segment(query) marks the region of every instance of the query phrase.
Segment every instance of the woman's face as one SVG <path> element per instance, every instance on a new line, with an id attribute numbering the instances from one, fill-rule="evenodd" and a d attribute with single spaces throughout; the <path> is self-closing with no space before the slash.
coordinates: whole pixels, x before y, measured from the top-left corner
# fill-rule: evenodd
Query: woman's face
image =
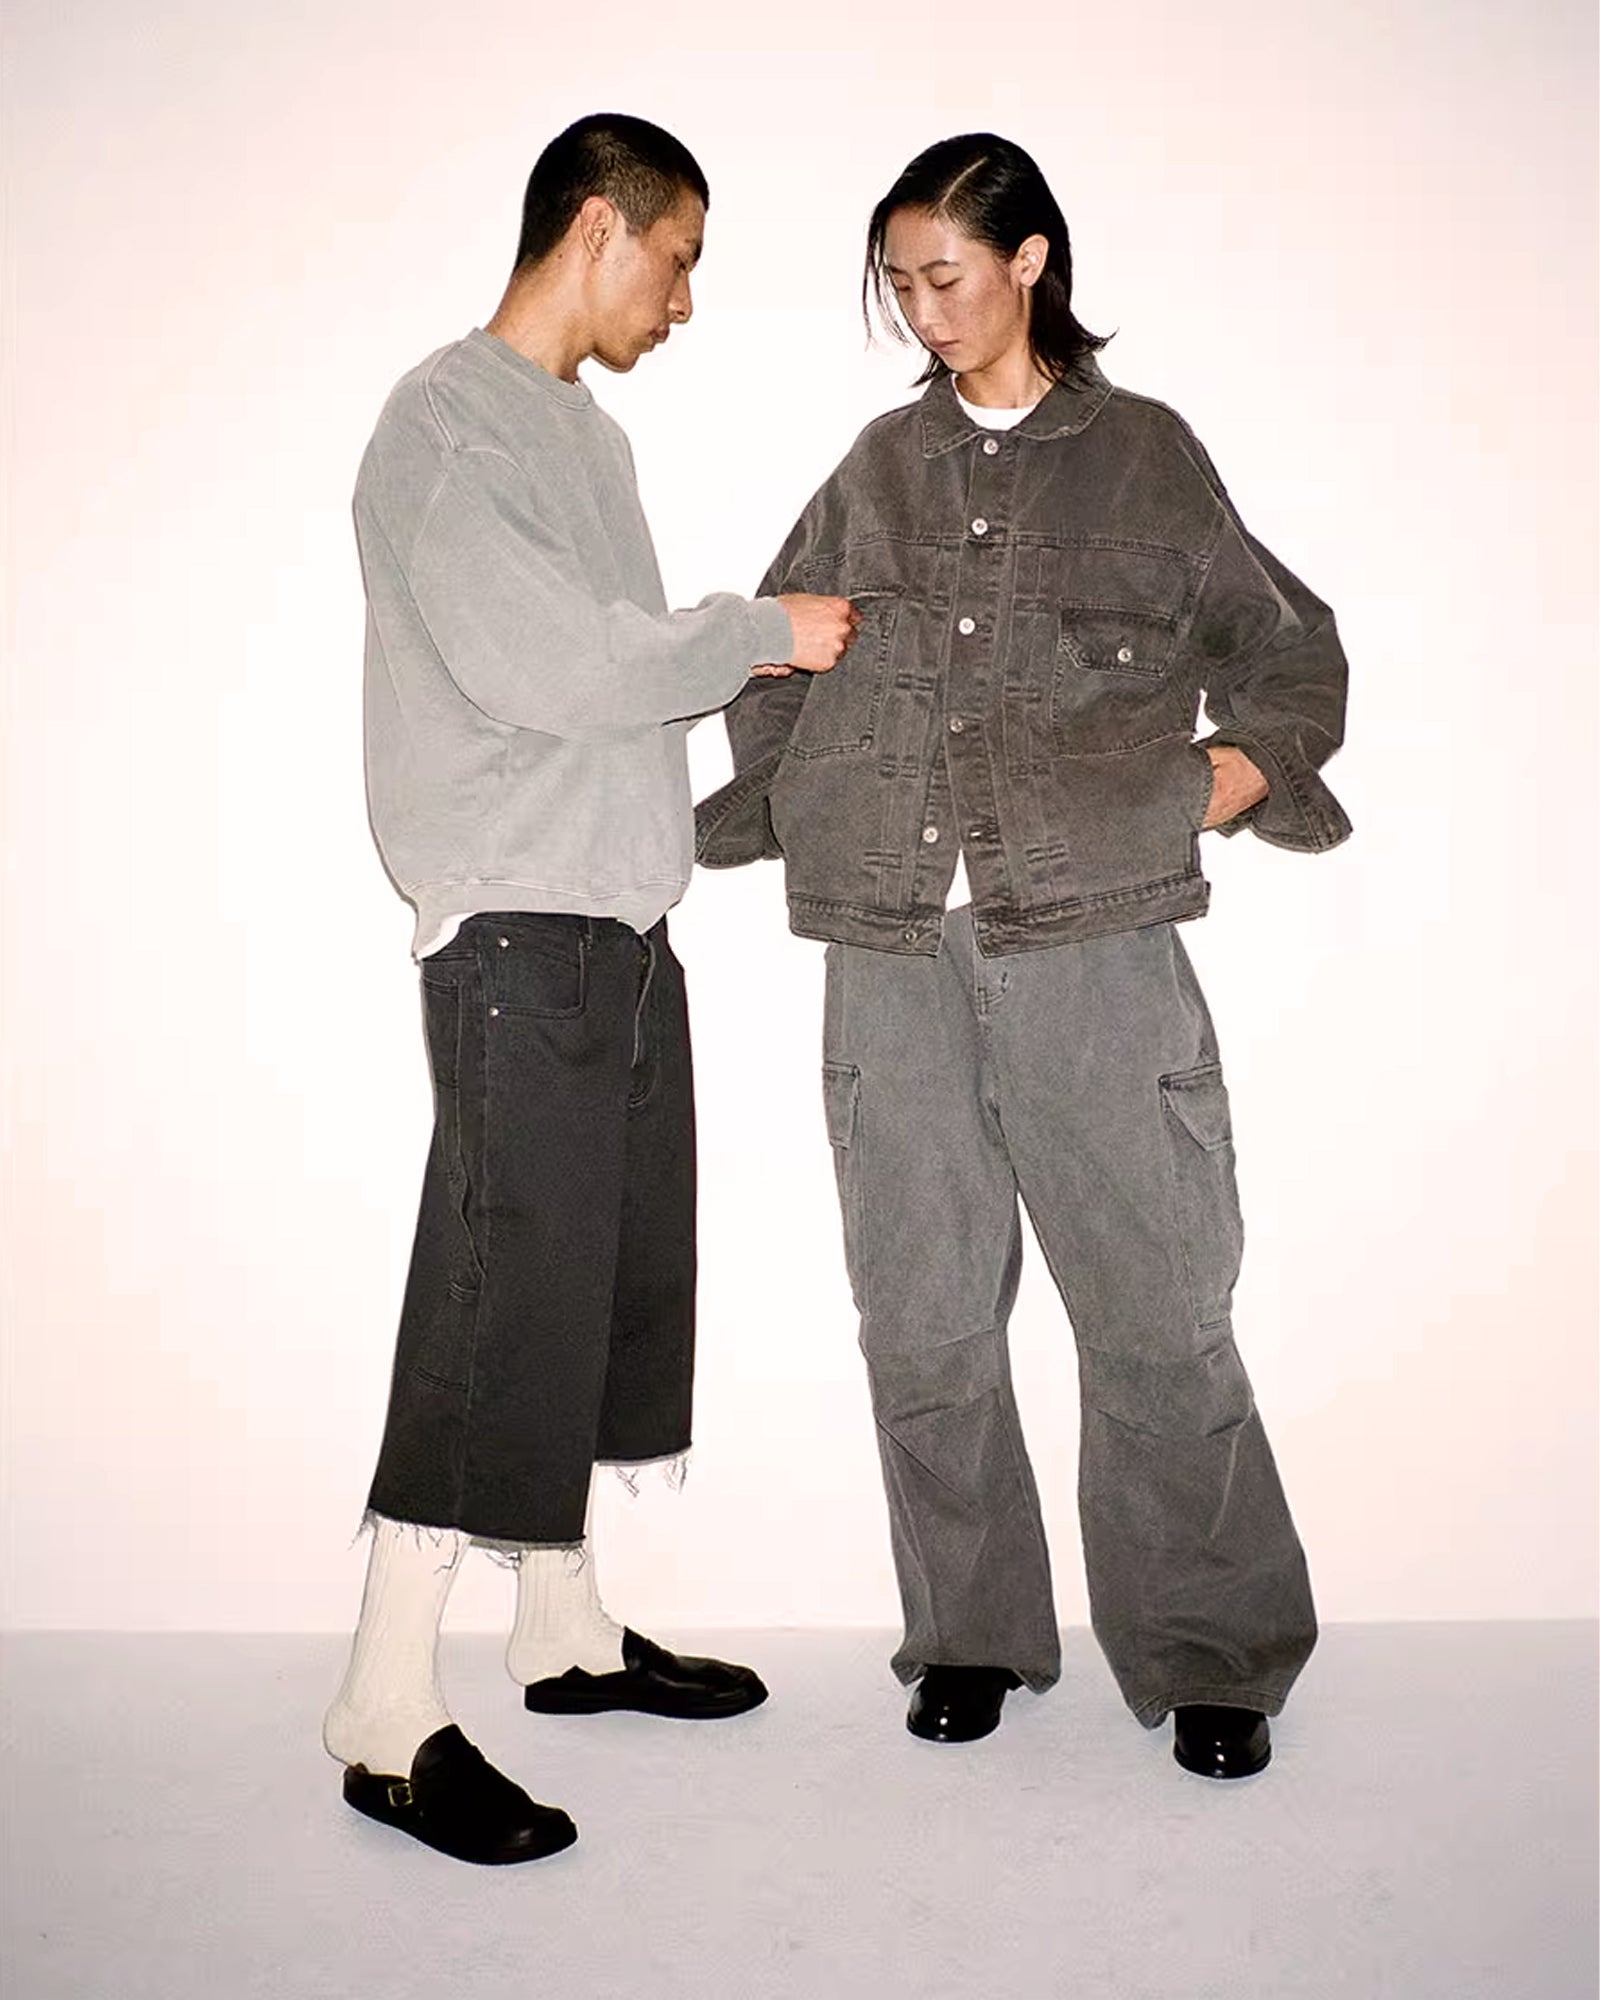
<path id="1" fill-rule="evenodd" d="M 947 218 L 919 208 L 902 208 L 890 215 L 885 234 L 885 262 L 900 310 L 914 336 L 958 375 L 982 372 L 1027 349 L 1032 288 L 1043 268 L 1048 246 L 1044 236 L 1029 236 L 1010 259 L 968 236 Z"/>

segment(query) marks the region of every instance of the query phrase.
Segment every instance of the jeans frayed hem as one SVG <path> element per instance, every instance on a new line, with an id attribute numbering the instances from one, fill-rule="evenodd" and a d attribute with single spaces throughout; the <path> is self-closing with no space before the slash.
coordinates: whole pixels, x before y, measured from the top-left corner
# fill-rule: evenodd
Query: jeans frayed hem
<path id="1" fill-rule="evenodd" d="M 545 1542 L 529 1542 L 477 1535 L 461 1528 L 403 1521 L 367 1508 L 352 1538 L 352 1546 L 382 1525 L 409 1532 L 419 1545 L 424 1541 L 442 1552 L 448 1552 L 448 1560 L 453 1561 L 457 1553 L 469 1547 L 482 1549 L 491 1559 L 509 1568 L 516 1568 L 523 1554 L 530 1550 L 551 1548 L 566 1550 L 575 1560 L 572 1566 L 575 1574 L 587 1560 L 584 1538 Z"/>
<path id="2" fill-rule="evenodd" d="M 364 1511 L 351 1541 L 352 1547 L 365 1537 L 375 1534 L 381 1526 L 408 1533 L 419 1548 L 426 1543 L 441 1554 L 441 1567 L 450 1567 L 456 1562 L 472 1538 L 459 1529 L 405 1521 L 385 1515 L 368 1506 Z"/>
<path id="3" fill-rule="evenodd" d="M 565 1566 L 569 1575 L 579 1575 L 589 1559 L 584 1539 L 545 1543 L 526 1542 L 474 1536 L 471 1545 L 482 1550 L 496 1565 L 516 1571 L 527 1554 L 552 1550 L 564 1552 L 566 1559 Z"/>
<path id="4" fill-rule="evenodd" d="M 638 1498 L 641 1489 L 640 1475 L 654 1468 L 660 1468 L 663 1482 L 672 1492 L 681 1492 L 686 1484 L 692 1448 L 687 1446 L 683 1451 L 654 1458 L 633 1461 L 615 1460 L 596 1460 L 597 1467 L 602 1466 L 614 1473 L 633 1498 Z"/>

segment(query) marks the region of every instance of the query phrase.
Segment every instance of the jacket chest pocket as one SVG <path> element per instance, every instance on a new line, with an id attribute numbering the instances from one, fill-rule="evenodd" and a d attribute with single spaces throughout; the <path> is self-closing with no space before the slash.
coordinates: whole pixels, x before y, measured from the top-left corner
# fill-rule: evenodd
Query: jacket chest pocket
<path id="1" fill-rule="evenodd" d="M 849 649 L 831 671 L 810 677 L 805 699 L 788 746 L 790 755 L 805 759 L 871 749 L 877 734 L 890 666 L 894 637 L 902 602 L 899 593 L 885 590 L 849 591 L 848 595 L 861 615 L 861 625 Z"/>
<path id="2" fill-rule="evenodd" d="M 1057 552 L 1042 565 L 1041 614 L 1034 619 L 1034 684 L 1047 686 L 1049 722 L 1054 731 L 1087 732 L 1096 747 L 1109 747 L 1138 734 L 1138 717 L 1153 699 L 1162 712 L 1194 586 L 1194 571 L 1184 557 L 1167 550 L 1098 545 Z"/>

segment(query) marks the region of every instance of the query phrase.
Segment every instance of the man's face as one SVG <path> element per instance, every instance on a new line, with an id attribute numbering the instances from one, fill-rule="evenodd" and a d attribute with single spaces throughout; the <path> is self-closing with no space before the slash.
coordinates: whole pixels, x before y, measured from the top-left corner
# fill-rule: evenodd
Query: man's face
<path id="1" fill-rule="evenodd" d="M 618 213 L 614 230 L 609 234 L 595 271 L 595 358 L 612 371 L 628 372 L 640 357 L 665 341 L 672 326 L 688 321 L 693 311 L 690 278 L 703 249 L 705 210 L 697 197 L 686 190 L 679 202 L 648 229 L 635 232 Z"/>

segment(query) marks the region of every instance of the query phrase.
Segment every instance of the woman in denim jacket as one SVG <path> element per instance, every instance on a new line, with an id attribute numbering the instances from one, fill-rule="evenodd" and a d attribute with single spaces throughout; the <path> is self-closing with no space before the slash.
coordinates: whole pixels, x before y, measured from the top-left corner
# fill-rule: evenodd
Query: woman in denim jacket
<path id="1" fill-rule="evenodd" d="M 1108 385 L 1072 309 L 1069 232 L 1039 168 L 1017 145 L 982 133 L 939 142 L 911 163 L 872 215 L 863 294 L 926 349 L 922 398 L 871 423 L 803 513 L 761 589 L 850 595 L 863 617 L 857 642 L 832 676 L 756 679 L 726 712 L 737 775 L 699 811 L 701 859 L 714 866 L 782 856 L 793 929 L 828 941 L 824 1087 L 850 1270 L 873 1397 L 906 1630 L 893 1667 L 914 1688 L 907 1726 L 931 1741 L 971 1741 L 996 1727 L 1007 1690 L 1057 1679 L 1059 1647 L 1043 1524 L 1010 1383 L 1006 1332 L 1021 1260 L 1020 1194 L 1071 1318 L 1081 1366 L 1080 1510 L 1093 1625 L 1129 1707 L 1149 1727 L 1173 1714 L 1179 1763 L 1211 1777 L 1249 1776 L 1269 1759 L 1269 1727 L 1316 1638 L 1306 1566 L 1229 1323 L 1242 1243 L 1226 1092 L 1208 1011 L 1173 925 L 1206 909 L 1197 835 L 1212 826 L 1312 852 L 1342 840 L 1350 825 L 1318 773 L 1341 740 L 1346 668 L 1329 610 L 1244 529 L 1201 445 L 1173 411 Z M 1215 733 L 1195 741 L 1201 699 Z"/>

